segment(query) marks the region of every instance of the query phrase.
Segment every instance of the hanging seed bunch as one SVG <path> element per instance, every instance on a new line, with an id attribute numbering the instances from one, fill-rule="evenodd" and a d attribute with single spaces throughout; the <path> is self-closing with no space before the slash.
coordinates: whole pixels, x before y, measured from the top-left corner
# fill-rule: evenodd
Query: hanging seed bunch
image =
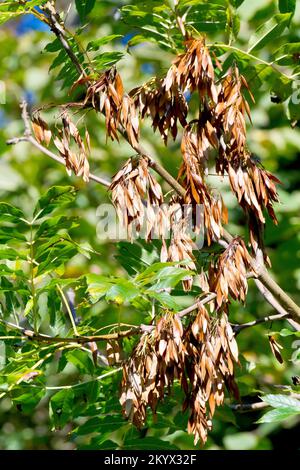
<path id="1" fill-rule="evenodd" d="M 236 237 L 231 242 L 223 253 L 219 257 L 215 265 L 212 262 L 209 272 L 210 291 L 217 293 L 216 302 L 216 308 L 219 309 L 225 304 L 229 302 L 229 294 L 234 299 L 244 303 L 245 301 L 248 289 L 247 276 L 247 272 L 253 271 L 254 269 L 251 262 L 251 259 L 244 242 L 240 237 Z"/>
<path id="2" fill-rule="evenodd" d="M 41 118 L 39 110 L 35 110 L 31 118 L 31 124 L 34 135 L 38 143 L 46 145 L 48 147 L 52 138 L 54 144 L 65 161 L 66 168 L 70 177 L 72 170 L 76 176 L 82 176 L 84 181 L 89 182 L 89 166 L 88 157 L 90 154 L 90 137 L 86 128 L 84 138 L 82 138 L 76 125 L 71 119 L 65 108 L 64 107 L 60 115 L 61 123 L 61 127 L 58 127 L 53 133 L 49 128 L 47 123 Z"/>
<path id="3" fill-rule="evenodd" d="M 155 415 L 158 403 L 163 398 L 172 385 L 175 378 L 179 378 L 182 373 L 182 366 L 184 362 L 185 348 L 182 342 L 183 328 L 180 319 L 175 315 L 169 315 L 167 314 L 159 320 L 154 331 L 150 333 L 144 333 L 141 337 L 129 360 L 123 367 L 123 372 L 122 389 L 120 401 L 123 408 L 124 415 L 140 429 L 144 423 L 146 418 L 146 411 L 148 405 Z"/>
<path id="4" fill-rule="evenodd" d="M 89 134 L 87 129 L 85 135 L 85 143 L 81 136 L 78 129 L 71 119 L 66 111 L 63 111 L 61 118 L 62 122 L 62 128 L 58 129 L 58 134 L 54 139 L 54 143 L 60 154 L 65 160 L 67 170 L 69 175 L 71 175 L 72 170 L 76 176 L 83 176 L 83 181 L 89 181 L 89 168 L 88 155 L 90 152 L 90 143 Z M 72 142 L 76 144 L 78 151 L 74 152 L 71 148 L 71 144 Z"/>
<path id="5" fill-rule="evenodd" d="M 48 125 L 41 117 L 38 111 L 32 116 L 31 121 L 31 123 L 33 132 L 36 139 L 40 144 L 44 144 L 48 147 L 50 143 L 52 137 L 52 133 L 48 126 Z"/>
<path id="6" fill-rule="evenodd" d="M 218 240 L 222 234 L 222 221 L 227 223 L 227 211 L 223 203 L 221 196 L 215 198 L 205 182 L 204 175 L 206 155 L 204 154 L 209 147 L 209 141 L 205 135 L 202 139 L 189 126 L 185 128 L 181 144 L 181 149 L 183 156 L 183 163 L 178 174 L 178 178 L 187 191 L 184 200 L 184 204 L 190 204 L 196 209 L 198 205 L 202 205 L 203 214 L 203 218 L 197 220 L 195 217 L 195 231 L 199 233 L 200 228 L 199 223 L 203 223 L 206 230 L 208 245 L 213 241 Z"/>
<path id="7" fill-rule="evenodd" d="M 121 77 L 114 67 L 101 75 L 99 79 L 95 81 L 88 87 L 85 100 L 85 106 L 89 101 L 96 110 L 104 113 L 105 117 L 105 122 L 107 135 L 113 140 L 118 140 L 118 127 L 123 128 L 126 132 L 131 145 L 134 147 L 138 144 L 139 136 L 139 121 L 135 105 L 130 96 L 124 93 L 123 83 Z M 83 80 L 79 80 L 76 84 L 80 84 Z"/>
<path id="8" fill-rule="evenodd" d="M 118 214 L 119 220 L 126 229 L 129 239 L 133 239 L 134 235 L 142 232 L 143 228 L 145 229 L 145 239 L 149 241 L 153 236 L 153 234 L 158 234 L 159 238 L 163 237 L 165 232 L 168 228 L 168 219 L 163 208 L 163 196 L 161 188 L 156 180 L 149 171 L 149 162 L 147 157 L 130 158 L 113 178 L 110 188 L 112 192 L 112 200 Z M 146 227 L 143 226 L 146 222 Z"/>
<path id="9" fill-rule="evenodd" d="M 162 246 L 160 258 L 162 262 L 175 262 L 186 261 L 181 266 L 186 269 L 192 271 L 196 271 L 195 258 L 192 251 L 198 248 L 193 240 L 192 240 L 188 231 L 189 225 L 187 218 L 188 214 L 184 214 L 182 210 L 182 205 L 179 198 L 173 198 L 170 202 L 168 212 L 167 211 L 171 238 L 168 248 L 164 239 L 162 242 Z M 182 282 L 185 291 L 189 291 L 192 286 L 193 280 L 192 276 L 187 276 Z"/>
<path id="10" fill-rule="evenodd" d="M 154 131 L 158 130 L 166 145 L 170 133 L 174 141 L 176 139 L 178 131 L 178 120 L 183 127 L 187 124 L 186 120 L 188 111 L 188 106 L 184 95 L 176 81 L 169 82 L 168 76 L 164 79 L 152 79 L 143 86 L 135 89 L 130 92 L 130 96 L 132 97 L 142 119 L 150 115 Z"/>
<path id="11" fill-rule="evenodd" d="M 169 70 L 166 80 L 170 84 L 175 80 L 180 87 L 184 91 L 188 90 L 192 92 L 197 90 L 200 96 L 200 100 L 204 102 L 208 97 L 213 103 L 217 103 L 218 99 L 218 94 L 215 82 L 214 68 L 208 48 L 207 48 L 203 39 L 190 39 L 185 42 L 186 52 L 178 56 Z"/>
<path id="12" fill-rule="evenodd" d="M 238 361 L 238 350 L 231 327 L 225 314 L 218 318 L 211 319 L 207 311 L 203 306 L 199 306 L 198 314 L 193 322 L 184 330 L 180 318 L 176 316 L 166 315 L 159 320 L 153 333 L 144 333 L 130 358 L 123 368 L 122 392 L 120 401 L 122 405 L 125 416 L 140 428 L 145 423 L 148 405 L 155 415 L 158 404 L 170 390 L 175 378 L 180 381 L 186 397 L 183 406 L 183 412 L 189 407 L 190 413 L 188 424 L 188 432 L 194 435 L 195 445 L 200 439 L 204 444 L 207 438 L 207 433 L 212 427 L 212 419 L 216 406 L 220 406 L 224 400 L 225 385 L 236 396 L 237 390 L 234 380 L 234 363 Z"/>
<path id="13" fill-rule="evenodd" d="M 196 445 L 198 441 L 205 443 L 207 439 L 207 433 L 212 429 L 212 419 L 216 407 L 222 405 L 224 401 L 225 387 L 237 398 L 238 392 L 237 387 L 234 381 L 234 363 L 238 363 L 238 350 L 232 329 L 228 321 L 227 315 L 223 313 L 221 317 L 215 318 L 211 318 L 204 306 L 200 305 L 197 316 L 190 326 L 186 331 L 184 343 L 187 349 L 186 362 L 186 372 L 185 381 L 183 381 L 183 388 L 186 394 L 186 400 L 184 404 L 184 408 L 190 408 L 190 417 L 188 423 L 188 432 L 194 435 L 194 442 Z"/>
<path id="14" fill-rule="evenodd" d="M 258 248 L 262 248 L 260 233 L 265 222 L 263 211 L 265 207 L 273 221 L 277 223 L 272 203 L 279 201 L 276 186 L 280 181 L 274 176 L 263 168 L 248 152 L 246 142 L 246 128 L 245 115 L 247 114 L 251 121 L 249 105 L 243 95 L 243 89 L 246 89 L 253 99 L 251 92 L 245 79 L 236 68 L 225 76 L 219 96 L 219 102 L 216 108 L 219 124 L 222 134 L 216 166 L 217 172 L 223 175 L 227 171 L 232 191 L 236 196 L 240 205 L 248 216 L 251 246 L 256 254 Z"/>

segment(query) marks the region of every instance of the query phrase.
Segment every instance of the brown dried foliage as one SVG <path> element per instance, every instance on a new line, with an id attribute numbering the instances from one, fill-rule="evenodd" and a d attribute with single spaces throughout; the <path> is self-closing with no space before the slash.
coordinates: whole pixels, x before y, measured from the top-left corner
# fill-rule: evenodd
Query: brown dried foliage
<path id="1" fill-rule="evenodd" d="M 185 348 L 182 342 L 183 328 L 180 319 L 175 315 L 167 315 L 159 320 L 153 333 L 144 333 L 141 337 L 128 362 L 124 365 L 123 370 L 122 391 L 120 400 L 125 417 L 134 423 L 139 429 L 144 424 L 146 417 L 146 409 L 148 405 L 155 415 L 158 402 L 163 399 L 167 389 L 171 387 L 175 378 L 179 378 L 182 373 L 181 367 L 184 362 Z"/>
<path id="2" fill-rule="evenodd" d="M 54 139 L 54 143 L 60 154 L 65 159 L 67 171 L 70 175 L 72 170 L 76 174 L 74 175 L 83 176 L 83 181 L 89 181 L 89 168 L 88 155 L 90 150 L 89 139 L 89 134 L 87 129 L 85 135 L 85 143 L 80 135 L 79 131 L 75 124 L 72 121 L 66 111 L 63 111 L 61 118 L 62 120 L 62 128 L 58 130 L 58 134 Z M 71 147 L 71 142 L 75 143 L 78 151 L 74 152 Z"/>
<path id="3" fill-rule="evenodd" d="M 281 364 L 284 362 L 280 351 L 281 350 L 283 349 L 283 346 L 278 343 L 274 337 L 275 336 L 269 335 L 268 336 L 269 343 L 272 353 L 278 362 Z"/>
<path id="4" fill-rule="evenodd" d="M 216 196 L 211 193 L 205 182 L 204 175 L 207 157 L 206 151 L 209 147 L 211 142 L 215 143 L 215 134 L 208 122 L 205 127 L 194 132 L 190 126 L 186 127 L 183 136 L 181 144 L 181 149 L 183 156 L 183 163 L 178 174 L 178 178 L 186 189 L 185 204 L 192 204 L 197 211 L 197 205 L 202 205 L 203 213 L 203 221 L 201 221 L 205 226 L 208 244 L 210 245 L 212 241 L 217 240 L 222 236 L 222 221 L 227 224 L 227 210 L 224 205 L 220 195 Z M 200 217 L 199 221 L 195 220 L 195 232 L 199 231 Z"/>
<path id="5" fill-rule="evenodd" d="M 190 390 L 187 383 L 183 384 L 187 397 L 184 407 L 189 407 L 191 411 L 190 417 L 188 423 L 188 432 L 194 434 L 194 442 L 196 445 L 199 440 L 205 444 L 208 432 L 212 426 L 212 419 L 216 407 L 222 405 L 224 401 L 225 391 L 225 385 L 235 397 L 238 397 L 238 390 L 234 380 L 234 363 L 238 363 L 238 349 L 231 326 L 228 321 L 227 315 L 224 312 L 221 317 L 213 318 L 209 317 L 206 309 L 200 305 L 197 316 L 186 332 L 185 342 L 187 350 L 186 363 L 186 373 L 190 383 Z"/>
<path id="6" fill-rule="evenodd" d="M 167 314 L 159 320 L 153 333 L 145 333 L 141 338 L 130 359 L 123 367 L 123 374 L 121 402 L 125 416 L 133 422 L 136 426 L 140 427 L 145 423 L 147 406 L 151 408 L 152 412 L 156 413 L 158 402 L 162 400 L 176 379 L 181 381 L 182 388 L 186 396 L 183 406 L 183 411 L 190 408 L 190 415 L 188 423 L 188 432 L 194 435 L 195 444 L 200 440 L 205 443 L 208 431 L 213 427 L 211 420 L 214 414 L 215 408 L 223 403 L 225 386 L 236 396 L 237 390 L 234 380 L 233 366 L 238 360 L 238 348 L 231 328 L 225 313 L 219 318 L 211 318 L 204 307 L 199 305 L 198 314 L 185 331 L 178 316 Z"/>
<path id="7" fill-rule="evenodd" d="M 153 129 L 158 129 L 166 145 L 170 132 L 173 140 L 176 139 L 178 131 L 178 120 L 183 127 L 187 124 L 186 118 L 188 111 L 188 107 L 184 96 L 178 85 L 175 81 L 169 84 L 166 79 L 153 79 L 141 87 L 134 89 L 130 92 L 135 105 L 139 112 L 143 120 L 147 115 L 151 117 Z"/>
<path id="8" fill-rule="evenodd" d="M 183 91 L 188 90 L 193 91 L 197 90 L 202 101 L 205 101 L 208 97 L 213 103 L 217 103 L 218 99 L 218 94 L 215 82 L 214 66 L 208 49 L 203 39 L 190 39 L 185 42 L 186 52 L 178 56 L 169 70 L 165 80 L 169 86 L 175 81 Z"/>
<path id="9" fill-rule="evenodd" d="M 273 221 L 277 223 L 272 203 L 279 201 L 276 186 L 280 181 L 255 161 L 248 152 L 246 144 L 246 126 L 245 117 L 247 113 L 251 121 L 250 108 L 242 92 L 245 88 L 253 99 L 250 89 L 244 77 L 240 74 L 236 68 L 226 75 L 223 81 L 218 104 L 215 110 L 220 135 L 219 156 L 216 163 L 216 171 L 221 174 L 228 173 L 231 189 L 236 196 L 240 205 L 248 216 L 251 246 L 256 254 L 258 248 L 263 249 L 261 233 L 265 219 L 262 211 L 266 208 Z"/>
<path id="10" fill-rule="evenodd" d="M 147 157 L 136 157 L 128 160 L 117 174 L 113 177 L 110 189 L 112 192 L 112 201 L 116 208 L 119 219 L 127 231 L 129 239 L 132 239 L 135 233 L 141 233 L 144 228 L 145 231 L 145 239 L 149 241 L 155 231 L 162 238 L 168 225 L 164 209 L 162 205 L 163 201 L 163 196 L 161 188 L 159 184 L 149 171 L 149 161 Z M 143 226 L 146 220 L 146 227 Z"/>
<path id="11" fill-rule="evenodd" d="M 52 134 L 47 124 L 41 117 L 39 113 L 35 113 L 35 114 L 32 118 L 31 123 L 34 135 L 37 141 L 41 144 L 46 143 L 44 144 L 48 147 L 49 144 L 51 140 Z"/>
<path id="12" fill-rule="evenodd" d="M 221 309 L 223 305 L 229 302 L 229 294 L 233 299 L 245 302 L 248 289 L 247 276 L 247 272 L 254 271 L 251 261 L 251 259 L 244 242 L 240 237 L 236 237 L 231 242 L 221 256 L 219 256 L 215 265 L 212 262 L 209 272 L 209 277 L 210 291 L 217 293 L 216 302 L 217 309 Z"/>
<path id="13" fill-rule="evenodd" d="M 139 138 L 139 120 L 134 103 L 130 96 L 124 92 L 123 83 L 121 77 L 114 67 L 102 74 L 98 80 L 92 81 L 87 90 L 85 101 L 85 106 L 89 101 L 96 110 L 104 113 L 106 118 L 105 122 L 107 135 L 113 140 L 116 139 L 118 142 L 118 130 L 121 126 L 125 130 L 129 141 L 133 147 L 137 146 Z M 80 79 L 76 84 L 80 84 L 84 79 Z"/>

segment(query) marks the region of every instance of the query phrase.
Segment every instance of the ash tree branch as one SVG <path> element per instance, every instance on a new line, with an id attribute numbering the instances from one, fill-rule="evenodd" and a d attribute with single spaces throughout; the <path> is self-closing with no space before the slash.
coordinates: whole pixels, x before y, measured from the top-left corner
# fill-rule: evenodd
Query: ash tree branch
<path id="1" fill-rule="evenodd" d="M 230 408 L 234 411 L 243 412 L 247 412 L 260 410 L 266 408 L 270 406 L 268 403 L 261 401 L 262 402 L 248 403 L 241 403 L 229 405 Z"/>
<path id="2" fill-rule="evenodd" d="M 69 42 L 64 26 L 64 24 L 54 6 L 54 4 L 49 1 L 42 8 L 48 16 L 45 20 L 50 27 L 53 32 L 59 40 L 62 46 L 65 50 L 70 59 L 76 68 L 80 76 L 85 77 L 86 75 L 85 71 L 80 63 Z"/>
<path id="3" fill-rule="evenodd" d="M 276 299 L 272 293 L 265 287 L 259 279 L 254 279 L 254 281 L 259 291 L 265 299 L 282 317 L 286 317 L 288 319 L 287 320 L 296 331 L 300 331 L 300 325 L 293 319 L 289 318 L 290 315 L 282 306 Z"/>
<path id="4" fill-rule="evenodd" d="M 262 323 L 284 319 L 287 319 L 289 313 L 285 312 L 284 313 L 273 315 L 268 316 L 251 321 L 246 323 L 240 324 L 236 324 L 232 325 L 233 332 L 235 333 L 235 336 L 241 332 L 239 331 L 241 331 L 247 328 L 255 326 Z"/>
<path id="5" fill-rule="evenodd" d="M 135 326 L 127 330 L 120 331 L 113 333 L 98 335 L 81 336 L 81 335 L 70 337 L 52 337 L 48 335 L 36 333 L 32 330 L 21 327 L 20 326 L 4 320 L 0 318 L 0 323 L 2 323 L 12 330 L 16 330 L 20 332 L 22 336 L 15 336 L 16 339 L 26 339 L 39 342 L 54 343 L 75 343 L 82 344 L 92 342 L 118 340 L 125 337 L 128 337 L 144 333 L 150 333 L 155 329 L 155 325 L 145 325 Z M 203 299 L 199 300 L 191 306 L 177 313 L 177 315 L 181 318 L 198 309 L 200 304 L 205 305 L 216 297 L 216 293 L 211 293 L 204 297 Z"/>
<path id="6" fill-rule="evenodd" d="M 283 308 L 287 312 L 289 317 L 296 323 L 300 321 L 300 308 L 283 290 L 273 279 L 269 274 L 263 264 L 252 257 L 252 262 L 254 270 L 257 274 L 257 278 L 265 288 Z M 69 42 L 62 22 L 52 3 L 48 2 L 44 7 L 45 11 L 49 13 L 49 18 L 45 18 L 45 22 L 49 25 L 70 58 L 80 75 L 86 75 L 74 52 Z M 136 152 L 142 156 L 146 156 L 149 160 L 150 167 L 166 181 L 181 197 L 185 197 L 185 188 L 164 168 L 149 155 L 141 145 L 132 145 L 125 130 L 120 126 L 118 130 Z M 223 228 L 223 234 L 222 238 L 228 243 L 232 242 L 233 236 Z M 37 142 L 33 143 L 31 140 L 32 136 L 26 138 L 38 148 Z M 47 150 L 48 157 L 49 156 L 57 161 L 58 156 L 49 155 Z M 105 182 L 96 181 L 107 186 Z M 59 163 L 65 164 L 64 161 L 59 161 Z M 265 294 L 264 296 L 268 302 L 269 301 Z M 42 151 L 46 154 L 45 150 L 39 149 Z M 10 141 L 9 143 L 18 143 Z M 23 140 L 27 137 L 24 135 Z"/>

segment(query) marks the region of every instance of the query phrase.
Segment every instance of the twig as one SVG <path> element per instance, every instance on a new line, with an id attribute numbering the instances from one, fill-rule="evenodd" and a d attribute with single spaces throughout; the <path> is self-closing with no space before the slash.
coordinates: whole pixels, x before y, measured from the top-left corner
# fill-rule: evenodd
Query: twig
<path id="1" fill-rule="evenodd" d="M 54 6 L 49 2 L 47 2 L 43 9 L 49 15 L 48 19 L 48 23 L 51 29 L 57 37 L 61 43 L 66 52 L 76 68 L 78 72 L 82 77 L 86 76 L 85 70 L 84 70 L 77 57 L 73 51 L 66 36 L 66 34 L 63 23 L 58 12 L 55 10 Z"/>
<path id="2" fill-rule="evenodd" d="M 262 402 L 251 403 L 253 404 L 247 403 L 233 404 L 228 406 L 232 409 L 232 410 L 242 412 L 246 412 L 260 410 L 270 406 L 268 403 L 261 401 Z"/>
<path id="3" fill-rule="evenodd" d="M 78 337 L 79 335 L 73 316 L 69 303 L 64 293 L 62 288 L 61 288 L 58 283 L 56 286 L 61 296 L 61 297 L 66 309 L 71 323 L 75 336 Z"/>
<path id="4" fill-rule="evenodd" d="M 198 309 L 199 305 L 204 305 L 207 303 L 208 303 L 216 297 L 216 295 L 215 293 L 211 293 L 205 297 L 189 307 L 179 312 L 177 315 L 181 318 L 192 312 L 197 309 Z"/>
<path id="5" fill-rule="evenodd" d="M 252 257 L 254 271 L 257 272 L 257 276 L 266 289 L 270 292 L 286 311 L 292 319 L 296 322 L 300 320 L 300 308 L 281 288 L 272 278 L 268 273 L 264 266 Z M 147 153 L 141 145 L 133 146 L 128 138 L 125 130 L 119 125 L 118 130 L 138 154 L 148 157 L 151 166 L 181 197 L 185 197 L 185 188 L 164 168 L 149 155 Z M 84 75 L 85 73 L 80 64 L 69 43 L 64 31 L 63 24 L 58 13 L 57 13 L 52 5 L 49 10 L 49 5 L 47 3 L 46 11 L 48 8 L 50 16 L 50 24 L 54 32 L 69 56 L 80 75 Z M 224 228 L 223 230 L 223 239 L 229 244 L 233 238 Z M 45 21 L 49 24 L 49 18 Z M 34 145 L 37 147 L 37 141 Z M 55 156 L 55 160 L 57 161 L 57 156 Z"/>
<path id="6" fill-rule="evenodd" d="M 118 368 L 108 372 L 96 377 L 91 380 L 86 381 L 79 383 L 71 385 L 61 386 L 47 386 L 42 388 L 45 388 L 47 390 L 57 390 L 70 389 L 75 387 L 79 387 L 83 385 L 97 381 L 100 381 L 108 377 L 117 373 L 122 370 L 122 367 L 118 367 Z"/>
<path id="7" fill-rule="evenodd" d="M 293 326 L 297 325 L 299 321 L 300 321 L 300 309 L 296 303 L 287 295 L 268 273 L 265 267 L 262 267 L 261 271 L 258 276 L 258 279 L 264 287 L 265 289 L 263 296 L 277 311 L 282 311 L 282 308 L 287 312 L 289 317 L 294 321 Z M 278 305 L 282 306 L 279 310 Z M 274 302 L 275 299 L 276 305 Z M 256 282 L 257 288 L 258 286 Z M 299 326 L 297 326 L 298 330 Z"/>
<path id="8" fill-rule="evenodd" d="M 269 404 L 263 401 L 259 401 L 261 402 L 249 403 L 243 403 L 233 404 L 229 405 L 230 408 L 235 411 L 246 412 L 250 411 L 254 411 L 266 408 L 270 406 Z M 286 396 L 293 398 L 300 399 L 300 394 L 296 393 L 290 393 L 290 394 Z"/>
<path id="9" fill-rule="evenodd" d="M 67 337 L 52 337 L 48 335 L 37 333 L 31 330 L 21 327 L 10 322 L 0 319 L 1 322 L 12 329 L 16 329 L 22 333 L 22 336 L 12 337 L 19 340 L 21 338 L 39 342 L 52 343 L 72 343 L 83 344 L 91 342 L 110 341 L 141 334 L 146 332 L 149 333 L 155 329 L 155 325 L 144 325 L 134 326 L 129 329 L 107 334 L 82 336 L 76 331 L 79 336 Z M 184 317 L 198 308 L 200 304 L 204 305 L 212 300 L 216 297 L 216 293 L 212 293 L 200 300 L 199 300 L 191 306 L 177 313 L 180 318 Z"/>
<path id="10" fill-rule="evenodd" d="M 288 313 L 270 292 L 266 288 L 261 282 L 259 279 L 254 279 L 254 281 L 258 289 L 263 296 L 267 301 L 277 312 L 283 316 L 289 317 Z M 300 325 L 294 320 L 290 318 L 287 318 L 287 320 L 296 331 L 300 331 Z"/>
<path id="11" fill-rule="evenodd" d="M 270 321 L 274 321 L 282 319 L 287 319 L 288 314 L 289 313 L 285 312 L 284 313 L 273 315 L 267 316 L 256 320 L 241 324 L 238 324 L 232 325 L 233 332 L 234 332 L 236 336 L 239 332 L 247 328 L 258 325 L 259 324 Z"/>

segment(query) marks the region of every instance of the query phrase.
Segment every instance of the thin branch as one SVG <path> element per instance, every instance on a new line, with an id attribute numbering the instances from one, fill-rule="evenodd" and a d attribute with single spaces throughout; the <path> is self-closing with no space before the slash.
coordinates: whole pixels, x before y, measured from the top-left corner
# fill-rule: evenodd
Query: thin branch
<path id="1" fill-rule="evenodd" d="M 39 342 L 52 343 L 70 343 L 83 344 L 91 342 L 110 341 L 141 334 L 146 332 L 149 333 L 155 329 L 155 325 L 146 325 L 142 324 L 139 326 L 134 326 L 129 329 L 107 334 L 82 336 L 80 335 L 72 337 L 53 337 L 48 335 L 37 333 L 31 330 L 19 326 L 1 319 L 0 322 L 12 329 L 16 329 L 22 333 L 22 336 L 11 337 L 19 340 L 21 338 Z M 205 305 L 216 297 L 216 293 L 212 293 L 200 300 L 199 300 L 191 306 L 177 313 L 180 318 L 184 317 L 198 308 L 200 304 Z"/>
<path id="2" fill-rule="evenodd" d="M 235 404 L 229 405 L 230 408 L 235 411 L 244 412 L 255 411 L 260 410 L 266 408 L 270 406 L 268 403 L 261 401 L 262 402 L 250 403 L 245 403 Z"/>
<path id="3" fill-rule="evenodd" d="M 267 290 L 273 295 L 276 300 L 286 311 L 291 319 L 293 319 L 297 324 L 300 320 L 300 308 L 283 290 L 273 279 L 268 273 L 264 266 L 262 267 L 260 272 L 258 278 Z"/>
<path id="4" fill-rule="evenodd" d="M 254 279 L 254 281 L 258 289 L 265 299 L 277 312 L 283 316 L 289 317 L 290 316 L 288 313 L 276 299 L 268 289 L 263 285 L 259 279 Z M 290 318 L 287 318 L 287 320 L 296 331 L 300 331 L 300 325 L 294 320 Z"/>
<path id="5" fill-rule="evenodd" d="M 286 310 L 279 303 L 274 297 L 265 287 L 261 282 L 259 279 L 255 279 L 254 281 L 257 287 L 257 288 L 262 295 L 267 301 L 278 313 L 283 315 L 287 314 Z"/>
<path id="6" fill-rule="evenodd" d="M 179 312 L 178 313 L 177 315 L 181 318 L 185 316 L 190 313 L 199 308 L 199 305 L 204 305 L 208 303 L 216 297 L 216 293 L 212 293 L 208 295 L 201 300 L 200 300 L 189 307 Z"/>
<path id="7" fill-rule="evenodd" d="M 73 337 L 52 337 L 47 335 L 39 334 L 34 334 L 34 332 L 30 330 L 23 330 L 23 334 L 28 337 L 28 339 L 39 342 L 56 343 L 74 343 L 83 344 L 91 342 L 107 341 L 114 340 L 118 340 L 122 338 L 132 336 L 138 334 L 142 332 L 142 328 L 138 326 L 127 330 L 121 331 L 114 333 L 107 334 L 101 335 L 77 336 Z"/>
<path id="8" fill-rule="evenodd" d="M 261 318 L 242 324 L 238 324 L 232 325 L 233 332 L 234 332 L 236 336 L 239 332 L 247 328 L 258 325 L 259 324 L 271 321 L 274 321 L 283 319 L 287 319 L 287 318 L 289 314 L 286 312 L 283 313 L 274 315 L 272 315 Z"/>
<path id="9" fill-rule="evenodd" d="M 96 377 L 91 380 L 89 380 L 79 383 L 70 385 L 62 386 L 49 386 L 41 387 L 39 388 L 44 388 L 47 390 L 60 390 L 69 389 L 82 386 L 96 381 L 100 381 L 108 377 L 117 373 L 122 370 L 122 367 L 118 367 L 118 368 L 108 372 Z"/>
<path id="10" fill-rule="evenodd" d="M 245 403 L 233 404 L 229 405 L 230 408 L 235 411 L 246 412 L 260 410 L 266 408 L 270 406 L 269 404 L 263 401 L 259 401 L 261 402 L 249 403 Z M 290 393 L 290 394 L 286 396 L 297 399 L 300 399 L 300 394 L 296 393 Z"/>
<path id="11" fill-rule="evenodd" d="M 76 68 L 80 76 L 85 77 L 86 75 L 85 71 L 79 61 L 77 57 L 69 43 L 64 26 L 59 14 L 55 9 L 53 5 L 49 2 L 42 8 L 48 15 L 48 23 L 51 29 L 56 36 L 58 38 L 70 59 Z"/>

